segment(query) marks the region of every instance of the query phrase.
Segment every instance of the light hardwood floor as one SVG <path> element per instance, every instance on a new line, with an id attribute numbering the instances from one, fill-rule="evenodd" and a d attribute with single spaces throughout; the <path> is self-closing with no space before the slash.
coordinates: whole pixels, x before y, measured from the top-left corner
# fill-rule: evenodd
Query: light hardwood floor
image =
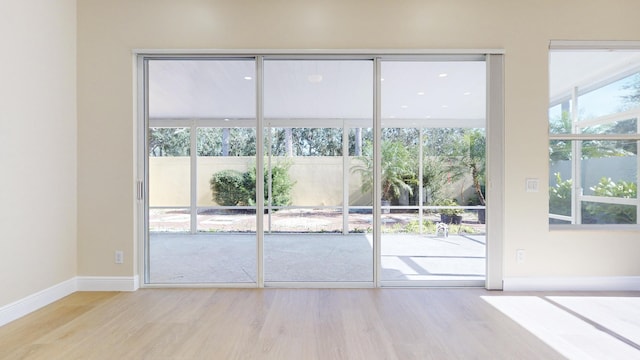
<path id="1" fill-rule="evenodd" d="M 506 293 L 485 291 L 480 289 L 145 289 L 129 293 L 82 292 L 73 294 L 55 303 L 0 328 L 0 359 L 560 359 L 564 357 L 487 302 L 482 297 L 504 297 Z"/>

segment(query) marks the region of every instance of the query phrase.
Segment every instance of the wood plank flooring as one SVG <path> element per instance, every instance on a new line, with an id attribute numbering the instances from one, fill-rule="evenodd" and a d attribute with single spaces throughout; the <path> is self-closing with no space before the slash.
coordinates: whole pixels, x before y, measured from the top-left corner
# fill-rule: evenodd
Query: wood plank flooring
<path id="1" fill-rule="evenodd" d="M 55 303 L 0 328 L 0 359 L 353 359 L 559 359 L 565 358 L 482 298 L 488 296 L 505 296 L 500 292 L 490 292 L 479 289 L 143 289 L 132 293 L 81 292 L 73 294 Z"/>

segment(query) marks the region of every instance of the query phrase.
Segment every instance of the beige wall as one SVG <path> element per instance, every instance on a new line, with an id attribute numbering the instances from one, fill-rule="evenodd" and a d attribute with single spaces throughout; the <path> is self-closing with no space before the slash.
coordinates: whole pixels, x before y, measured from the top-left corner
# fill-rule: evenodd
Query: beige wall
<path id="1" fill-rule="evenodd" d="M 640 40 L 640 2 L 627 0 L 503 1 L 451 0 L 325 0 L 272 1 L 254 0 L 79 0 L 78 13 L 79 205 L 79 275 L 133 275 L 136 271 L 131 258 L 135 250 L 134 202 L 134 110 L 132 49 L 280 49 L 433 49 L 500 48 L 505 50 L 506 123 L 505 128 L 505 237 L 504 276 L 559 276 L 640 275 L 638 232 L 606 231 L 549 231 L 547 223 L 547 160 L 548 46 L 551 39 L 600 40 Z M 542 186 L 540 193 L 525 193 L 525 178 L 541 178 Z M 113 249 L 125 249 L 126 265 L 113 265 Z M 523 264 L 515 264 L 515 249 L 527 249 L 527 261 Z"/>
<path id="2" fill-rule="evenodd" d="M 291 165 L 289 170 L 290 178 L 295 184 L 291 192 L 292 204 L 298 206 L 341 206 L 343 199 L 342 189 L 343 185 L 343 157 L 295 157 L 290 159 Z M 149 161 L 149 202 L 151 207 L 189 207 L 190 201 L 190 157 L 151 157 Z M 225 170 L 247 171 L 251 165 L 255 163 L 255 157 L 198 157 L 197 206 L 214 206 L 218 205 L 213 201 L 210 186 L 211 177 L 214 173 Z M 361 176 L 357 174 L 350 174 L 350 205 L 359 206 L 371 204 L 371 195 L 361 193 Z M 277 163 L 283 159 L 274 157 L 273 164 Z"/>
<path id="3" fill-rule="evenodd" d="M 290 179 L 295 183 L 291 192 L 292 204 L 298 206 L 341 206 L 343 202 L 343 157 L 321 157 L 305 156 L 286 159 L 273 157 L 274 164 L 284 160 L 290 162 L 291 166 L 289 170 Z M 149 203 L 151 207 L 190 207 L 190 157 L 150 157 L 149 162 Z M 211 174 L 224 170 L 247 171 L 255 161 L 255 157 L 199 157 L 197 161 L 197 207 L 217 206 L 213 200 L 210 185 Z M 349 171 L 349 206 L 366 206 L 372 203 L 371 191 L 362 193 L 362 176 L 357 172 Z M 467 205 L 461 200 L 463 195 L 466 200 L 474 194 L 471 177 L 468 175 L 454 183 L 445 185 L 443 190 L 448 198 L 457 198 L 460 205 Z M 349 169 L 362 163 L 351 156 Z"/>
<path id="4" fill-rule="evenodd" d="M 76 276 L 77 243 L 76 228 L 77 193 L 76 188 L 76 0 L 3 0 L 0 4 L 0 42 L 2 49 L 0 62 L 0 190 L 0 307 Z"/>

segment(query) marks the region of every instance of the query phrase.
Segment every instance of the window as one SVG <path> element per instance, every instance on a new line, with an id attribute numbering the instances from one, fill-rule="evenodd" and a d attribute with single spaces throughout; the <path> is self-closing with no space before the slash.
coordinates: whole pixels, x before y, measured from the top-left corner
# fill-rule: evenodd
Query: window
<path id="1" fill-rule="evenodd" d="M 553 46 L 550 55 L 549 158 L 549 224 L 606 224 L 611 225 L 638 224 L 640 207 L 637 188 L 639 174 L 638 145 L 640 141 L 640 50 L 592 49 L 568 49 Z"/>

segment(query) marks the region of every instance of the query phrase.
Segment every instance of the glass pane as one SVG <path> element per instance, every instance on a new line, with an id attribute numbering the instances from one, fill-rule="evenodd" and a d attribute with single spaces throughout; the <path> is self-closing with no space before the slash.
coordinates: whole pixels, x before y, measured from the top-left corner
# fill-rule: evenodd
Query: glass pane
<path id="1" fill-rule="evenodd" d="M 382 82 L 383 100 L 382 117 L 384 121 L 388 119 L 405 120 L 409 119 L 427 123 L 447 119 L 451 121 L 464 119 L 469 121 L 474 120 L 481 120 L 478 125 L 484 126 L 486 95 L 486 66 L 484 61 L 454 61 L 440 62 L 386 61 L 383 66 Z"/>
<path id="2" fill-rule="evenodd" d="M 640 52 L 623 50 L 619 51 L 587 51 L 583 50 L 573 51 L 551 51 L 549 57 L 549 69 L 550 99 L 565 99 L 569 102 L 575 88 L 578 92 L 577 109 L 569 109 L 567 103 L 563 111 L 574 113 L 579 121 L 592 119 L 628 110 L 640 106 L 640 74 L 635 70 L 640 64 Z M 550 116 L 550 121 L 554 121 L 556 117 Z"/>
<path id="3" fill-rule="evenodd" d="M 571 160 L 572 156 L 572 142 L 569 140 L 550 140 L 549 147 L 549 156 L 550 164 L 554 165 L 561 161 Z M 570 172 L 571 166 L 570 162 L 563 162 L 564 165 Z M 553 168 L 550 172 L 551 175 L 555 172 Z"/>
<path id="4" fill-rule="evenodd" d="M 554 106 L 549 108 L 549 119 L 552 121 L 556 121 L 562 117 L 562 105 L 560 104 Z"/>
<path id="5" fill-rule="evenodd" d="M 190 232 L 190 213 L 188 208 L 172 208 L 168 209 L 164 208 L 151 208 L 149 211 L 149 232 Z"/>
<path id="6" fill-rule="evenodd" d="M 271 148 L 271 156 L 342 156 L 342 128 L 271 128 L 272 139 L 270 140 Z"/>
<path id="7" fill-rule="evenodd" d="M 372 146 L 373 140 L 373 133 L 372 128 L 358 128 L 349 128 L 348 139 L 349 154 L 347 167 L 349 180 L 348 197 L 349 202 L 348 227 L 348 233 L 361 233 L 372 234 L 373 230 L 373 196 L 372 192 L 373 176 L 373 150 Z"/>
<path id="8" fill-rule="evenodd" d="M 636 93 L 637 89 L 634 89 L 634 84 L 640 80 L 640 75 L 636 75 L 624 78 L 592 91 L 578 97 L 579 121 L 591 119 L 620 112 L 639 105 Z"/>
<path id="9" fill-rule="evenodd" d="M 622 188 L 618 191 L 618 187 L 628 188 L 627 183 L 637 184 L 637 143 L 628 141 L 581 141 L 582 155 L 581 167 L 582 171 L 581 177 L 583 190 L 585 195 L 607 196 L 620 197 L 629 197 L 627 192 L 622 190 Z"/>
<path id="10" fill-rule="evenodd" d="M 251 60 L 219 60 L 204 59 L 200 60 L 149 60 L 149 117 L 156 120 L 173 119 L 255 119 L 255 62 Z"/>
<path id="11" fill-rule="evenodd" d="M 202 208 L 198 210 L 197 218 L 198 224 L 198 232 L 203 233 L 256 233 L 256 213 L 255 208 L 248 208 L 243 209 L 228 209 Z"/>
<path id="12" fill-rule="evenodd" d="M 265 171 L 273 176 L 272 182 L 266 184 L 266 191 L 271 194 L 269 205 L 274 206 L 341 206 L 343 201 L 343 180 L 344 170 L 342 154 L 342 129 L 330 128 L 272 128 L 270 142 L 271 150 L 267 160 L 270 165 Z M 341 226 L 333 230 L 340 231 Z M 332 209 L 329 213 L 336 213 Z"/>
<path id="13" fill-rule="evenodd" d="M 485 138 L 484 126 L 485 106 L 485 62 L 382 62 L 382 140 L 381 144 L 382 240 L 382 280 L 394 282 L 448 280 L 483 281 L 485 269 L 485 233 L 479 210 L 465 212 L 463 205 L 484 206 Z"/>
<path id="14" fill-rule="evenodd" d="M 610 123 L 599 125 L 593 126 L 589 126 L 581 128 L 581 132 L 585 134 L 633 134 L 637 133 L 637 118 L 626 119 L 628 120 L 615 121 Z"/>
<path id="15" fill-rule="evenodd" d="M 256 244 L 255 171 L 253 184 L 235 183 L 237 179 L 244 180 L 255 166 L 255 123 L 255 62 L 247 60 L 201 59 L 197 60 L 149 60 L 149 123 L 160 128 L 165 124 L 185 124 L 172 132 L 173 136 L 150 129 L 150 146 L 150 197 L 149 280 L 153 283 L 212 283 L 256 282 Z M 171 226 L 184 232 L 180 234 L 158 233 L 162 226 Z M 190 152 L 191 131 L 195 131 L 196 153 Z M 180 209 L 153 209 L 156 203 L 166 207 L 180 205 Z M 189 177 L 192 172 L 196 174 L 195 182 Z M 198 220 L 196 225 L 191 224 L 191 218 Z M 154 189 L 161 184 L 163 189 Z M 167 157 L 171 160 L 158 161 Z"/>
<path id="16" fill-rule="evenodd" d="M 624 224 L 637 222 L 638 139 L 632 140 L 595 140 L 575 141 L 554 139 L 549 142 L 549 223 L 554 224 Z M 550 99 L 566 99 L 565 103 L 549 108 L 550 134 L 567 134 L 572 133 L 596 137 L 600 135 L 638 135 L 638 115 L 631 112 L 640 109 L 640 74 L 637 70 L 640 65 L 640 52 L 636 51 L 551 51 L 550 56 Z M 569 108 L 568 104 L 573 99 L 577 104 L 576 108 Z"/>
<path id="17" fill-rule="evenodd" d="M 230 127 L 220 128 L 199 128 L 197 135 L 197 146 L 198 156 L 202 157 L 223 156 L 236 156 L 255 157 L 256 153 L 256 137 L 254 128 L 232 127 L 237 121 L 226 119 L 225 123 Z"/>
<path id="18" fill-rule="evenodd" d="M 255 170 L 255 128 L 233 128 L 235 122 L 227 120 L 228 128 L 198 128 L 197 132 L 198 146 L 197 170 L 198 176 L 197 203 L 198 207 L 197 219 L 199 232 L 214 233 L 222 232 L 227 233 L 231 232 L 250 233 L 256 231 L 255 198 L 256 193 Z"/>
<path id="19" fill-rule="evenodd" d="M 549 114 L 549 132 L 552 134 L 569 134 L 573 132 L 570 114 L 568 111 L 562 111 L 561 106 L 559 105 L 550 109 Z"/>
<path id="20" fill-rule="evenodd" d="M 190 154 L 190 131 L 188 127 L 166 128 L 153 127 L 149 129 L 149 153 L 150 157 L 188 157 Z"/>
<path id="21" fill-rule="evenodd" d="M 576 219 L 577 214 L 571 214 L 571 205 L 576 200 L 572 198 L 572 189 L 574 185 L 574 178 L 572 174 L 572 148 L 580 152 L 580 162 L 579 166 L 581 170 L 578 195 L 593 196 L 608 198 L 616 198 L 637 199 L 637 176 L 638 170 L 636 141 L 592 141 L 583 141 L 554 141 L 550 142 L 551 155 L 554 159 L 550 164 L 549 211 L 551 215 L 559 215 L 573 217 L 573 223 L 598 223 L 623 224 L 636 218 L 621 214 L 628 212 L 634 212 L 635 206 L 620 204 L 614 204 L 609 200 L 604 199 L 597 203 L 588 203 L 582 200 L 582 218 Z M 614 216 L 605 215 L 613 212 L 620 213 Z M 563 152 L 564 156 L 553 156 Z M 554 220 L 568 220 L 561 217 Z"/>
<path id="22" fill-rule="evenodd" d="M 360 192 L 360 183 L 353 183 L 352 168 L 356 162 L 355 139 L 350 142 L 351 122 L 360 124 L 371 133 L 373 105 L 373 61 L 327 60 L 269 60 L 264 62 L 265 154 L 265 167 L 267 206 L 270 210 L 265 213 L 265 282 L 313 281 L 327 282 L 346 281 L 373 281 L 372 223 L 371 212 L 366 206 L 372 204 L 370 192 Z M 350 209 L 349 204 L 362 204 L 364 208 Z M 367 136 L 358 130 L 362 140 Z"/>
<path id="23" fill-rule="evenodd" d="M 573 182 L 570 176 L 570 169 L 565 168 L 561 170 L 557 167 L 552 170 L 557 170 L 550 176 L 549 191 L 549 213 L 554 215 L 571 216 L 572 196 L 572 190 Z"/>
<path id="24" fill-rule="evenodd" d="M 150 208 L 161 207 L 189 207 L 190 201 L 190 162 L 189 158 L 190 140 L 190 128 L 149 128 L 149 204 Z"/>
<path id="25" fill-rule="evenodd" d="M 371 213 L 372 209 L 373 161 L 373 137 L 371 128 L 355 128 L 349 130 L 349 163 L 348 167 L 349 171 L 349 206 L 356 207 L 362 208 L 357 211 L 366 210 Z"/>
<path id="26" fill-rule="evenodd" d="M 364 119 L 371 122 L 373 103 L 373 67 L 371 61 L 327 60 L 269 60 L 264 62 L 264 106 L 265 118 L 269 120 L 282 119 L 289 119 L 293 121 L 308 119 L 316 119 L 318 127 L 324 122 L 336 119 Z"/>
<path id="27" fill-rule="evenodd" d="M 227 206 L 255 206 L 255 129 L 247 128 L 198 128 L 198 152 L 197 165 L 198 180 L 197 203 L 198 207 Z"/>
<path id="28" fill-rule="evenodd" d="M 582 224 L 637 224 L 637 206 L 633 205 L 611 204 L 610 203 L 582 202 Z"/>

